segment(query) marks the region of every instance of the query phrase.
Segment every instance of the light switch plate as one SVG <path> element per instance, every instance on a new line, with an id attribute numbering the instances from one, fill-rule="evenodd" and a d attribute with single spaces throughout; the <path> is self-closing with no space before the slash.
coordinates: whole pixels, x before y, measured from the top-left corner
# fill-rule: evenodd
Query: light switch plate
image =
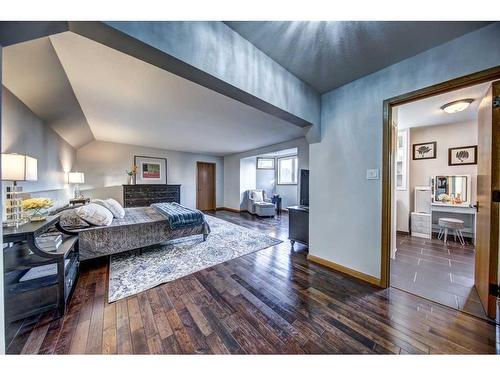
<path id="1" fill-rule="evenodd" d="M 366 174 L 366 179 L 369 180 L 378 180 L 379 178 L 379 169 L 367 169 Z"/>

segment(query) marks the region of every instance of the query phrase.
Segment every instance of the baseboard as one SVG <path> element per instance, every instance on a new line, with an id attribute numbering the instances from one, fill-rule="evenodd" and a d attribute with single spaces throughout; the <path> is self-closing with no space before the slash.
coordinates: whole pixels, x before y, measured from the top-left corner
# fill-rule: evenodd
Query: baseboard
<path id="1" fill-rule="evenodd" d="M 227 211 L 237 213 L 246 212 L 246 210 L 242 210 L 236 209 L 225 207 L 217 207 L 216 210 L 219 211 Z"/>
<path id="2" fill-rule="evenodd" d="M 402 235 L 410 235 L 410 232 L 408 231 L 403 231 L 397 230 L 396 233 Z"/>
<path id="3" fill-rule="evenodd" d="M 346 274 L 355 278 L 379 287 L 380 287 L 381 283 L 380 279 L 375 277 L 349 268 L 330 261 L 313 255 L 308 255 L 307 258 L 310 261 L 340 272 Z"/>

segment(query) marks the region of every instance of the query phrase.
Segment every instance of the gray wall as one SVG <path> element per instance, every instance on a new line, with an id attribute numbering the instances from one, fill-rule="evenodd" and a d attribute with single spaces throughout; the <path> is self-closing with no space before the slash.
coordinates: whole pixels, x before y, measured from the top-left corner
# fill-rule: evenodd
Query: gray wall
<path id="1" fill-rule="evenodd" d="M 276 192 L 275 187 L 276 182 L 275 175 L 275 169 L 271 170 L 263 169 L 256 169 L 256 188 L 266 190 L 267 197 L 271 197 Z"/>
<path id="2" fill-rule="evenodd" d="M 256 180 L 256 157 L 248 157 L 240 160 L 240 172 L 239 178 L 240 182 L 239 186 L 240 190 L 240 210 L 247 210 L 248 206 L 248 197 L 246 193 L 247 190 L 257 189 Z"/>
<path id="3" fill-rule="evenodd" d="M 32 196 L 42 196 L 55 199 L 55 207 L 68 204 L 68 200 L 71 195 L 71 187 L 66 183 L 67 179 L 66 173 L 71 171 L 76 157 L 76 152 L 73 147 L 59 136 L 52 128 L 45 124 L 29 110 L 29 108 L 2 85 L 2 103 L 4 109 L 2 115 L 2 152 L 11 153 L 28 154 L 38 160 L 38 182 L 18 182 L 23 187 L 23 191 L 28 193 Z M 3 195 L 5 189 L 1 189 Z"/>
<path id="4" fill-rule="evenodd" d="M 128 178 L 124 170 L 130 170 L 135 155 L 167 158 L 167 184 L 181 184 L 181 204 L 191 207 L 196 207 L 196 161 L 216 162 L 216 200 L 217 206 L 221 206 L 223 201 L 224 177 L 223 158 L 198 154 L 114 143 L 98 141 L 94 141 L 77 150 L 77 156 L 76 169 L 85 173 L 85 184 L 81 186 L 84 195 L 94 198 L 107 198 L 112 197 L 122 203 L 122 184 L 127 184 Z"/>
<path id="5" fill-rule="evenodd" d="M 5 353 L 5 334 L 4 299 L 4 295 L 3 276 L 0 279 L 0 355 Z M 0 119 L 3 112 L 3 99 L 4 95 L 2 90 L 0 93 Z M 2 140 L 2 136 L 3 126 L 0 120 L 0 143 Z M 2 47 L 0 44 L 0 66 L 2 66 Z M 3 255 L 0 259 L 0 270 L 4 271 L 3 270 Z M 0 199 L 0 209 L 3 213 L 3 199 Z M 2 82 L 2 69 L 0 69 L 0 85 Z M 2 237 L 2 228 L 0 225 L 0 237 Z M 0 177 L 1 175 L 1 170 L 2 166 L 0 160 Z M 0 185 L 2 189 L 3 189 L 3 185 Z"/>
<path id="6" fill-rule="evenodd" d="M 381 207 L 382 187 L 381 180 L 365 180 L 366 168 L 382 168 L 382 152 L 383 100 L 395 96 L 488 68 L 500 65 L 500 22 L 461 37 L 343 86 L 322 96 L 322 142 L 310 145 L 310 254 L 314 255 L 376 277 L 380 277 L 381 257 Z"/>
<path id="7" fill-rule="evenodd" d="M 241 203 L 240 174 L 240 160 L 243 158 L 267 154 L 292 148 L 297 148 L 299 163 L 298 169 L 309 169 L 309 145 L 304 137 L 294 140 L 236 154 L 228 155 L 224 157 L 224 207 L 235 209 L 240 209 Z M 296 185 L 297 193 L 300 185 Z"/>
<path id="8" fill-rule="evenodd" d="M 282 199 L 282 208 L 286 209 L 286 208 L 290 206 L 294 206 L 299 204 L 299 195 L 300 185 L 276 185 L 276 193 L 279 194 Z M 298 173 L 300 174 L 300 168 Z"/>
<path id="9" fill-rule="evenodd" d="M 314 124 L 308 135 L 309 140 L 319 141 L 320 131 L 320 96 L 315 90 L 289 72 L 225 24 L 219 21 L 193 22 L 168 22 L 114 21 L 107 24 L 131 36 L 214 76 L 277 107 L 282 109 Z"/>

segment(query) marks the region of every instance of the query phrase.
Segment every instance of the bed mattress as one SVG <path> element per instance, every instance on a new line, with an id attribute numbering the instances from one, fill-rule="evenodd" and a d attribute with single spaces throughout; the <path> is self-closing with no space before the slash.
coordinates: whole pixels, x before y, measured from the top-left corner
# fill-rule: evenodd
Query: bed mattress
<path id="1" fill-rule="evenodd" d="M 151 207 L 136 207 L 125 209 L 126 213 L 123 219 L 114 219 L 110 226 L 102 227 L 91 227 L 79 231 L 79 245 L 80 259 L 85 260 L 109 255 L 140 248 L 162 243 L 171 240 L 196 235 L 208 235 L 210 232 L 209 224 L 205 222 L 200 225 L 176 229 L 171 229 L 167 218 L 155 209 Z"/>

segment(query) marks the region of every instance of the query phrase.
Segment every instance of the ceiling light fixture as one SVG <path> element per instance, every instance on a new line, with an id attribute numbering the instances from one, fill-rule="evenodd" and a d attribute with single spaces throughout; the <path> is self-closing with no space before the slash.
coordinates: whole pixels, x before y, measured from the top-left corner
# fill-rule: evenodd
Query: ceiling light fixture
<path id="1" fill-rule="evenodd" d="M 468 108 L 469 106 L 473 101 L 473 99 L 461 99 L 463 100 L 459 100 L 448 103 L 440 107 L 443 111 L 450 114 L 460 112 Z"/>

